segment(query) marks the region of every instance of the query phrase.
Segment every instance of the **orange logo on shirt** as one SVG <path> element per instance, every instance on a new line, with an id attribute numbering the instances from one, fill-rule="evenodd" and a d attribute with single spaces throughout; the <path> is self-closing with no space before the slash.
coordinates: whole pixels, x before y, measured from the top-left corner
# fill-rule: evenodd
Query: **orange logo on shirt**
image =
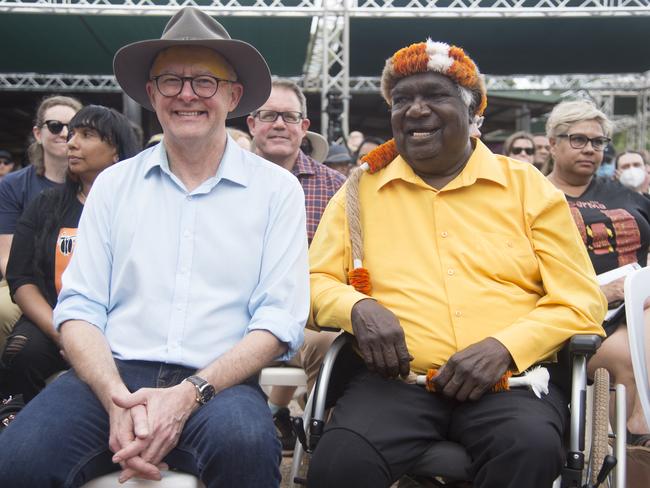
<path id="1" fill-rule="evenodd" d="M 61 228 L 56 242 L 55 257 L 55 284 L 57 295 L 60 291 L 62 286 L 61 279 L 62 275 L 70 261 L 73 253 L 76 242 L 77 232 L 77 228 Z"/>

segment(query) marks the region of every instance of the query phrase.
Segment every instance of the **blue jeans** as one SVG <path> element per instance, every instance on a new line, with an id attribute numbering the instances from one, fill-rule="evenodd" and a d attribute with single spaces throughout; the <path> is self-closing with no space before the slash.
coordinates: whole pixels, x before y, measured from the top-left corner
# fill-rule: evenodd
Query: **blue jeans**
<path id="1" fill-rule="evenodd" d="M 0 486 L 13 488 L 78 487 L 92 479 L 110 472 L 119 470 L 119 466 L 111 462 L 112 454 L 108 448 L 109 426 L 108 415 L 90 388 L 71 369 L 55 381 L 34 398 L 0 436 Z M 280 482 L 279 464 L 281 457 L 281 450 L 270 413 L 259 386 L 252 380 L 222 391 L 207 404 L 199 409 L 188 419 L 178 444 L 164 459 L 171 468 L 193 474 L 201 479 L 207 487 L 249 487 L 253 488 L 278 487 Z M 131 392 L 144 387 L 171 387 L 196 371 L 182 366 L 152 362 L 115 360 L 122 378 Z"/>

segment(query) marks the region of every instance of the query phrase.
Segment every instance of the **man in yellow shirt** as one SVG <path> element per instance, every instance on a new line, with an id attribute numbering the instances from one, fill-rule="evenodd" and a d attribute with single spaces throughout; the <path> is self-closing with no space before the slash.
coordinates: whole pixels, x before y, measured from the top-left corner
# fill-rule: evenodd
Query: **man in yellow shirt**
<path id="1" fill-rule="evenodd" d="M 382 77 L 382 94 L 391 108 L 393 139 L 366 156 L 367 168 L 352 174 L 345 188 L 330 201 L 311 245 L 312 326 L 338 327 L 354 334 L 366 367 L 355 373 L 338 404 L 310 464 L 309 487 L 389 487 L 434 442 L 446 439 L 461 443 L 470 453 L 475 487 L 549 487 L 560 471 L 563 459 L 562 439 L 567 415 L 567 401 L 553 384 L 540 400 L 526 389 L 491 394 L 490 389 L 508 369 L 516 374 L 551 356 L 575 333 L 603 333 L 601 326 L 606 307 L 589 260 L 573 222 L 564 197 L 533 166 L 495 155 L 468 132 L 471 122 L 484 111 L 487 101 L 484 83 L 474 62 L 460 48 L 429 40 L 400 50 L 387 61 Z M 440 367 L 435 394 L 393 378 Z"/>

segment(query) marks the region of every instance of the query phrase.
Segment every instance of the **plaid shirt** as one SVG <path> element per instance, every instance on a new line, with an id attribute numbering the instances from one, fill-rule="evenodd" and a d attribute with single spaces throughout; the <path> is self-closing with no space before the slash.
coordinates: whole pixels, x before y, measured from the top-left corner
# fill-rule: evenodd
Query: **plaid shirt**
<path id="1" fill-rule="evenodd" d="M 305 195 L 306 217 L 308 240 L 310 244 L 322 215 L 330 199 L 345 182 L 345 176 L 308 156 L 301 151 L 299 151 L 296 162 L 291 171 L 298 179 L 303 189 Z"/>

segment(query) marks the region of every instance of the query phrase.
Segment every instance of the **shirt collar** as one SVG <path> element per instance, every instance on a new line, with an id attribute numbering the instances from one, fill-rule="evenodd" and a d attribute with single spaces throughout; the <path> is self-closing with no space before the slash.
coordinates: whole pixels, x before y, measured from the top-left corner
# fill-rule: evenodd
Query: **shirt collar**
<path id="1" fill-rule="evenodd" d="M 493 181 L 503 186 L 506 186 L 506 176 L 501 165 L 497 160 L 494 154 L 478 139 L 473 139 L 476 145 L 467 163 L 459 175 L 442 190 L 447 191 L 474 184 L 479 179 L 483 179 Z M 432 189 L 420 177 L 416 175 L 408 163 L 399 154 L 396 159 L 385 168 L 378 175 L 378 190 L 393 180 L 400 179 L 426 189 Z"/>
<path id="2" fill-rule="evenodd" d="M 249 180 L 248 167 L 245 160 L 246 155 L 243 149 L 228 135 L 225 150 L 215 176 L 205 181 L 199 188 L 207 184 L 213 186 L 223 179 L 244 186 L 248 186 Z M 144 157 L 145 175 L 146 177 L 154 167 L 159 167 L 162 172 L 175 179 L 171 172 L 167 155 L 164 145 L 164 139 L 159 143 Z"/>
<path id="3" fill-rule="evenodd" d="M 299 150 L 295 163 L 291 171 L 295 176 L 304 175 L 312 175 L 316 173 L 315 166 L 315 160 L 308 156 L 301 150 Z"/>

